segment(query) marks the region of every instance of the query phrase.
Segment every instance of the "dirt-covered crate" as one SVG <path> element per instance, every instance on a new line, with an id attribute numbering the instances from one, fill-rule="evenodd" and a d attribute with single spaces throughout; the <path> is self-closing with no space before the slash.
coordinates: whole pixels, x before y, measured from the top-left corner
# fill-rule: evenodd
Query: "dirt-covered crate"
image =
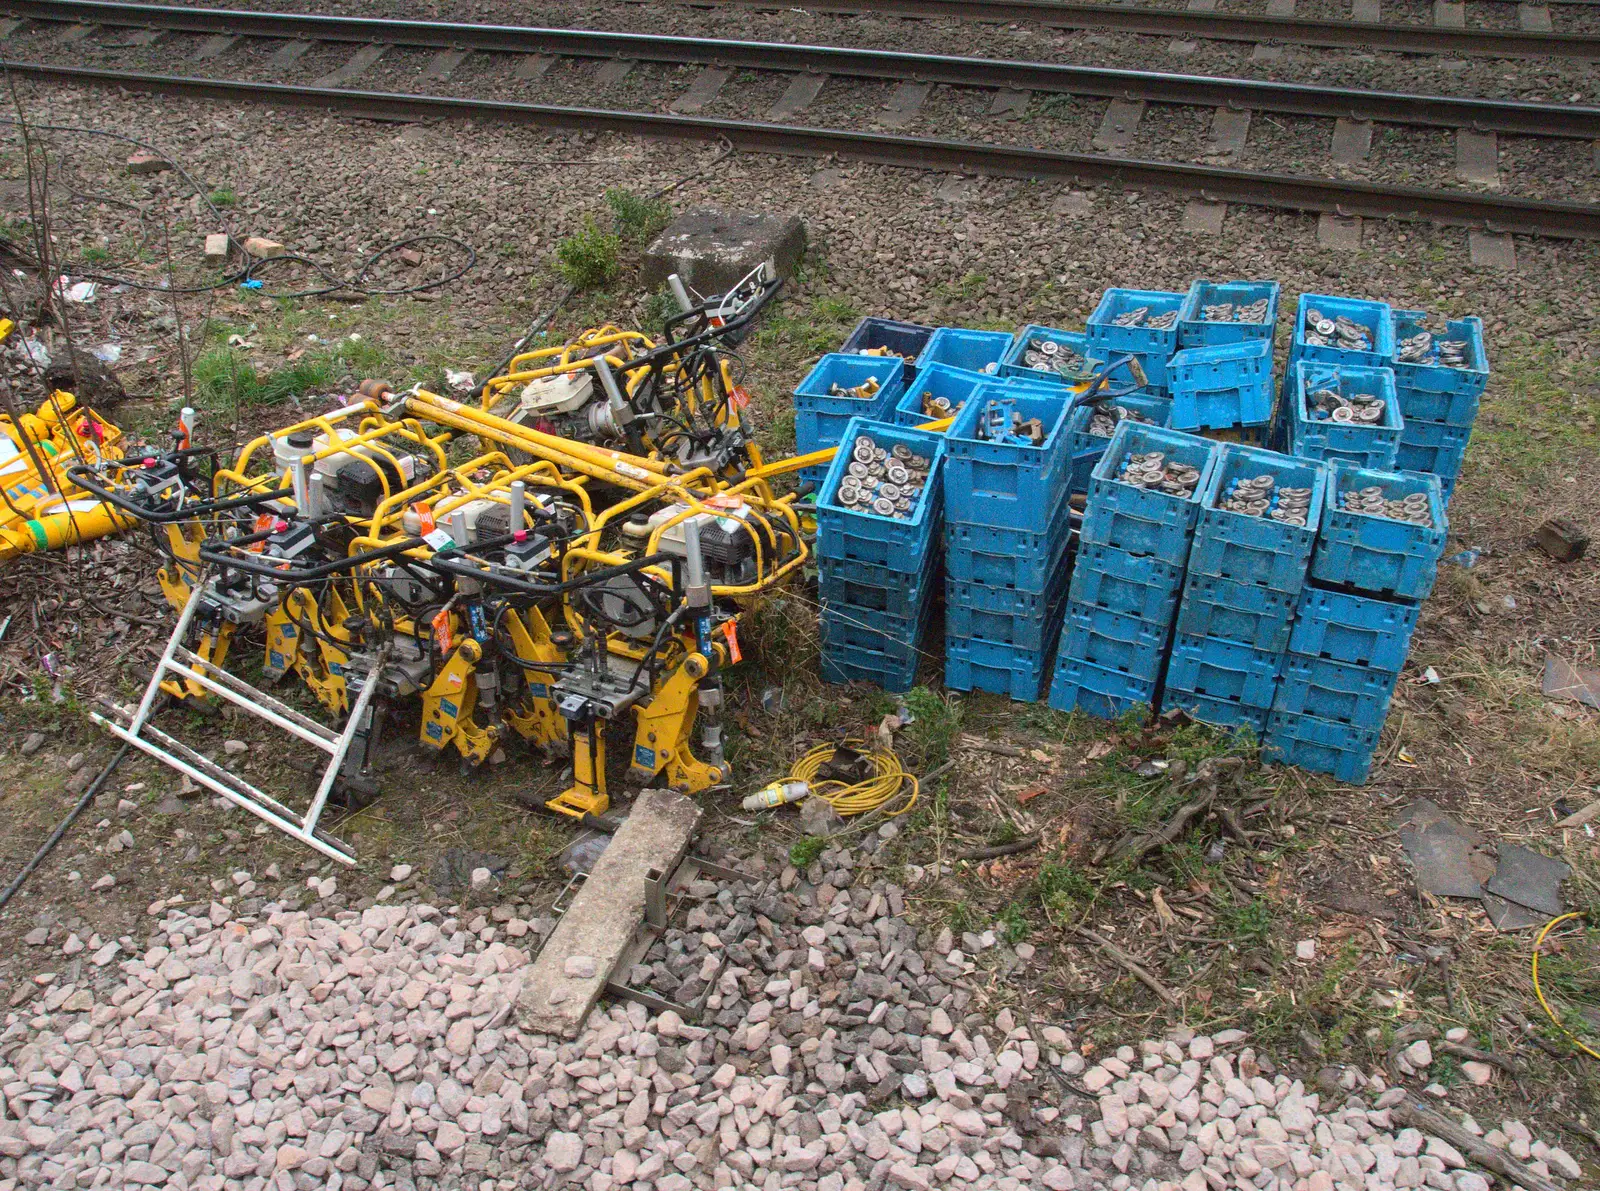
<path id="1" fill-rule="evenodd" d="M 995 376 L 999 373 L 1000 364 L 1010 349 L 1014 336 L 1009 332 L 947 327 L 940 327 L 932 334 L 916 362 L 918 369 L 934 364 L 943 364 L 968 371 Z"/>
<path id="2" fill-rule="evenodd" d="M 1168 426 L 1181 431 L 1263 425 L 1270 419 L 1273 406 L 1272 369 L 1272 343 L 1265 339 L 1252 339 L 1234 343 L 1184 349 L 1174 355 L 1168 366 L 1168 389 L 1173 401 Z"/>
<path id="3" fill-rule="evenodd" d="M 1288 645 L 1296 602 L 1295 597 L 1269 588 L 1195 573 L 1187 576 L 1177 619 L 1177 631 L 1193 637 L 1210 637 L 1245 645 L 1271 653 L 1281 653 Z"/>
<path id="4" fill-rule="evenodd" d="M 949 584 L 946 589 L 945 626 L 947 640 L 987 642 L 1012 646 L 1024 650 L 1042 650 L 1055 633 L 1065 598 L 1065 583 L 1058 580 L 1054 590 L 1042 594 L 1017 592 L 1013 589 L 999 589 L 1008 599 L 989 598 L 997 590 L 971 584 Z"/>
<path id="5" fill-rule="evenodd" d="M 1053 630 L 1041 650 L 1032 650 L 978 640 L 957 641 L 946 637 L 945 685 L 952 689 L 962 691 L 981 690 L 1006 695 L 1018 702 L 1038 702 L 1047 679 L 1056 643 Z M 1054 629 L 1059 629 L 1060 621 L 1052 620 Z"/>
<path id="6" fill-rule="evenodd" d="M 1089 480 L 1117 426 L 1126 421 L 1161 427 L 1166 426 L 1172 403 L 1169 398 L 1136 393 L 1092 403 L 1079 404 L 1072 409 L 1068 421 L 1068 449 L 1072 456 L 1070 491 L 1075 494 L 1087 491 Z"/>
<path id="7" fill-rule="evenodd" d="M 1144 681 L 1153 682 L 1159 679 L 1166 654 L 1169 625 L 1118 614 L 1091 605 L 1068 603 L 1066 610 L 1058 656 L 1087 662 L 1103 668 L 1122 672 Z"/>
<path id="8" fill-rule="evenodd" d="M 1275 281 L 1241 281 L 1219 282 L 1198 279 L 1191 284 L 1186 315 L 1179 324 L 1179 346 L 1183 349 L 1231 344 L 1258 339 L 1271 342 L 1274 336 L 1278 310 L 1280 287 Z"/>
<path id="9" fill-rule="evenodd" d="M 1418 604 L 1380 599 L 1345 592 L 1333 591 L 1308 585 L 1302 592 L 1288 646 L 1292 653 L 1398 672 L 1406 661 L 1419 613 Z"/>
<path id="10" fill-rule="evenodd" d="M 1265 710 L 1273 706 L 1281 655 L 1227 641 L 1177 634 L 1173 642 L 1165 680 L 1168 687 Z"/>
<path id="11" fill-rule="evenodd" d="M 1436 475 L 1442 480 L 1452 480 L 1459 475 L 1470 438 L 1470 428 L 1421 421 L 1406 421 L 1396 453 L 1394 470 L 1418 472 Z"/>
<path id="12" fill-rule="evenodd" d="M 820 560 L 843 560 L 920 573 L 937 553 L 937 532 L 942 519 L 944 436 L 857 417 L 847 424 L 840 449 L 819 492 L 817 507 L 817 554 Z"/>
<path id="13" fill-rule="evenodd" d="M 1489 369 L 1484 344 L 1482 320 L 1475 316 L 1450 320 L 1430 316 L 1425 312 L 1396 310 L 1391 313 L 1392 343 L 1393 350 L 1389 362 L 1395 374 L 1397 387 L 1404 393 L 1431 393 L 1472 399 L 1473 410 L 1488 381 Z"/>
<path id="14" fill-rule="evenodd" d="M 866 317 L 861 320 L 839 348 L 841 353 L 899 356 L 902 360 L 905 371 L 909 374 L 936 328 L 918 324 L 876 317 Z"/>
<path id="15" fill-rule="evenodd" d="M 1431 593 L 1449 529 L 1438 477 L 1412 472 L 1386 472 L 1338 466 L 1330 469 L 1322 517 L 1310 573 L 1317 583 L 1387 597 L 1421 601 Z"/>
<path id="16" fill-rule="evenodd" d="M 1069 596 L 1071 600 L 1118 614 L 1164 624 L 1170 623 L 1177 609 L 1183 582 L 1183 567 L 1098 544 L 1080 545 L 1073 571 Z"/>
<path id="17" fill-rule="evenodd" d="M 1303 586 L 1322 511 L 1328 469 L 1324 465 L 1252 447 L 1223 445 L 1202 494 L 1200 514 L 1188 563 L 1189 572 L 1269 587 L 1295 597 Z"/>
<path id="18" fill-rule="evenodd" d="M 1066 449 L 1068 396 L 1064 388 L 1058 396 L 1029 385 L 1025 390 L 993 383 L 976 391 L 946 433 L 945 495 L 947 520 L 1019 530 L 1043 530 L 1067 488 L 1070 457 Z"/>
<path id="19" fill-rule="evenodd" d="M 838 445 L 851 417 L 878 419 L 898 399 L 904 384 L 904 371 L 900 359 L 839 353 L 832 353 L 823 357 L 794 391 L 796 448 L 802 454 Z"/>
<path id="20" fill-rule="evenodd" d="M 1376 730 L 1382 728 L 1397 679 L 1397 672 L 1292 654 L 1285 657 L 1274 707 L 1276 711 L 1299 715 L 1306 715 L 1359 728 Z"/>
<path id="21" fill-rule="evenodd" d="M 1372 757 L 1378 743 L 1379 731 L 1371 729 L 1363 729 L 1314 717 L 1274 711 L 1268 716 L 1262 751 L 1264 760 L 1331 775 L 1344 782 L 1356 785 L 1364 784 L 1369 774 Z"/>
<path id="22" fill-rule="evenodd" d="M 1293 366 L 1292 401 L 1289 407 L 1289 431 L 1292 453 L 1306 459 L 1345 463 L 1382 470 L 1391 468 L 1405 426 L 1390 369 L 1301 360 Z"/>
<path id="23" fill-rule="evenodd" d="M 1102 719 L 1115 719 L 1136 707 L 1152 705 L 1156 685 L 1154 681 L 1139 679 L 1125 672 L 1103 668 L 1064 655 L 1059 657 L 1054 671 L 1048 697 L 1049 705 L 1056 710 L 1066 712 L 1081 710 Z"/>
<path id="24" fill-rule="evenodd" d="M 869 682 L 891 692 L 902 693 L 914 685 L 918 666 L 923 653 L 920 642 L 927 629 L 926 616 L 903 626 L 871 619 L 852 612 L 826 613 L 821 618 L 821 673 L 824 680 L 832 683 Z"/>
<path id="25" fill-rule="evenodd" d="M 1068 565 L 1068 554 L 1072 538 L 1068 504 L 1064 494 L 1045 529 L 1040 531 L 1020 531 L 948 521 L 945 526 L 946 544 L 945 564 L 948 577 L 954 581 L 979 583 L 992 587 L 1044 592 L 1062 568 Z"/>
<path id="26" fill-rule="evenodd" d="M 904 619 L 920 615 L 939 586 L 935 567 L 930 566 L 920 571 L 905 571 L 848 560 L 818 559 L 819 598 L 824 607 L 852 608 Z"/>
<path id="27" fill-rule="evenodd" d="M 1291 350 L 1291 362 L 1303 359 L 1321 360 L 1325 362 L 1384 366 L 1393 353 L 1392 311 L 1388 303 L 1304 292 L 1299 298 Z"/>
<path id="28" fill-rule="evenodd" d="M 1058 384 L 1081 381 L 1091 373 L 1096 363 L 1089 359 L 1087 333 L 1067 331 L 1035 324 L 1026 326 L 1019 330 L 1000 366 L 1001 376 Z"/>
<path id="29" fill-rule="evenodd" d="M 1162 712 L 1181 710 L 1195 720 L 1218 727 L 1238 729 L 1249 728 L 1259 738 L 1263 733 L 1269 711 L 1224 699 L 1215 698 L 1169 685 L 1163 688 L 1161 707 Z"/>
<path id="30" fill-rule="evenodd" d="M 1118 426 L 1089 481 L 1082 531 L 1083 543 L 1107 546 L 1182 567 L 1187 558 L 1201 501 L 1220 449 L 1215 443 L 1186 434 L 1126 421 Z"/>

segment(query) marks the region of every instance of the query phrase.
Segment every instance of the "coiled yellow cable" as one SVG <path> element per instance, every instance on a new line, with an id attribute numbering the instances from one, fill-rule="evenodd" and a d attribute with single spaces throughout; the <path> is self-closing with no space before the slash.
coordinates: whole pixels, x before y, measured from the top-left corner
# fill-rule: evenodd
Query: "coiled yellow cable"
<path id="1" fill-rule="evenodd" d="M 1581 911 L 1567 913 L 1553 919 L 1542 928 L 1537 937 L 1532 951 L 1532 982 L 1537 999 L 1553 1023 L 1576 1047 L 1591 1057 L 1600 1059 L 1600 1054 L 1585 1044 L 1564 1025 L 1546 999 L 1540 986 L 1538 970 L 1540 950 L 1544 940 L 1551 930 L 1565 921 L 1576 919 L 1587 919 L 1587 913 Z"/>
<path id="2" fill-rule="evenodd" d="M 853 784 L 834 780 L 816 781 L 817 772 L 836 755 L 838 746 L 831 744 L 820 745 L 810 751 L 795 764 L 787 778 L 806 782 L 812 796 L 823 799 L 841 816 L 854 816 L 877 810 L 886 816 L 898 816 L 912 809 L 917 802 L 920 786 L 917 778 L 905 770 L 898 756 L 893 751 L 867 751 L 863 741 L 845 741 L 845 747 L 860 749 L 872 765 L 873 776 Z"/>

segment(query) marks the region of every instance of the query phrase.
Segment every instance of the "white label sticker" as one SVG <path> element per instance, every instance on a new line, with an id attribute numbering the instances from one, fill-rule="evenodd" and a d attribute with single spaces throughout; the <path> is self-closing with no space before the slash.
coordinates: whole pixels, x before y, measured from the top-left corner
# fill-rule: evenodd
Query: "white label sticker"
<path id="1" fill-rule="evenodd" d="M 445 529 L 437 527 L 423 536 L 423 540 L 433 549 L 437 552 L 452 548 L 456 544 Z"/>

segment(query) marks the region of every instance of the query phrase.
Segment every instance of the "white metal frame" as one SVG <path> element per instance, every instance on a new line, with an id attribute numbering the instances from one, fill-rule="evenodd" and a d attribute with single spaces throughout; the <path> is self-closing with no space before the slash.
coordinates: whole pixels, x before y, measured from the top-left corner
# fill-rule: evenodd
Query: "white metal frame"
<path id="1" fill-rule="evenodd" d="M 317 824 L 377 688 L 381 655 L 361 685 L 342 732 L 336 733 L 262 691 L 199 657 L 182 644 L 204 597 L 204 584 L 197 583 L 155 669 L 140 703 L 126 724 L 95 712 L 91 717 L 118 737 L 324 855 L 350 866 L 357 862 L 354 854 L 346 844 L 318 830 Z M 163 680 L 169 675 L 189 682 L 329 754 L 329 762 L 309 807 L 303 816 L 151 724 Z"/>

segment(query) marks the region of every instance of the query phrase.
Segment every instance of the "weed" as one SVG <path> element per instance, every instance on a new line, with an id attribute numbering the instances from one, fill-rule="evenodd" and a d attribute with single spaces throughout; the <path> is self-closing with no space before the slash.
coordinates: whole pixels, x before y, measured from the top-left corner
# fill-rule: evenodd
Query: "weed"
<path id="1" fill-rule="evenodd" d="M 92 245 L 83 250 L 82 259 L 85 263 L 94 264 L 101 264 L 108 263 L 112 258 L 108 249 L 99 245 Z"/>
<path id="2" fill-rule="evenodd" d="M 605 191 L 605 200 L 615 216 L 617 231 L 623 240 L 632 244 L 643 244 L 654 238 L 671 221 L 672 209 L 665 200 L 636 194 L 628 189 L 612 188 Z"/>
<path id="3" fill-rule="evenodd" d="M 1266 943 L 1270 938 L 1275 922 L 1275 916 L 1271 904 L 1264 899 L 1258 898 L 1242 906 L 1229 906 L 1220 910 L 1217 916 L 1217 924 L 1220 931 L 1244 943 L 1258 945 Z"/>
<path id="4" fill-rule="evenodd" d="M 330 388 L 345 375 L 369 375 L 383 371 L 387 363 L 384 353 L 366 340 L 346 339 L 325 352 L 307 354 L 281 368 L 261 373 L 240 348 L 222 345 L 210 347 L 197 358 L 193 367 L 194 394 L 201 407 L 219 411 L 241 406 L 273 404 Z"/>
<path id="5" fill-rule="evenodd" d="M 662 287 L 647 297 L 643 304 L 640 318 L 641 326 L 645 328 L 664 328 L 667 320 L 680 312 L 675 298 L 667 288 Z"/>
<path id="6" fill-rule="evenodd" d="M 1021 832 L 1017 825 L 1008 819 L 997 824 L 988 834 L 987 843 L 992 846 L 1004 845 L 1014 842 L 1021 837 Z"/>
<path id="7" fill-rule="evenodd" d="M 941 764 L 948 758 L 951 747 L 961 728 L 961 705 L 956 699 L 943 696 L 923 686 L 916 686 L 904 696 L 904 703 L 914 719 L 901 733 L 901 740 L 908 764 L 924 772 Z"/>
<path id="8" fill-rule="evenodd" d="M 561 274 L 570 284 L 582 289 L 602 288 L 615 279 L 620 269 L 621 239 L 617 234 L 603 231 L 591 216 L 585 216 L 583 227 L 576 233 L 560 242 L 556 250 L 557 266 Z"/>
<path id="9" fill-rule="evenodd" d="M 221 187 L 212 191 L 209 197 L 211 205 L 220 208 L 231 208 L 237 204 L 237 195 L 231 188 Z"/>
<path id="10" fill-rule="evenodd" d="M 975 931 L 980 926 L 980 917 L 972 905 L 964 900 L 953 902 L 947 916 L 947 921 L 951 930 L 957 934 Z"/>
<path id="11" fill-rule="evenodd" d="M 818 859 L 827 846 L 826 838 L 815 836 L 807 836 L 793 844 L 789 850 L 789 861 L 798 869 L 806 869 Z"/>
<path id="12" fill-rule="evenodd" d="M 1021 941 L 1027 937 L 1030 927 L 1023 910 L 1017 903 L 1013 902 L 1005 906 L 997 916 L 997 921 L 1002 927 L 1002 937 L 1007 944 L 1014 944 Z"/>
<path id="13" fill-rule="evenodd" d="M 1034 890 L 1047 914 L 1058 923 L 1070 917 L 1079 903 L 1092 901 L 1097 892 L 1096 883 L 1069 860 L 1063 859 L 1045 862 L 1034 881 Z"/>

